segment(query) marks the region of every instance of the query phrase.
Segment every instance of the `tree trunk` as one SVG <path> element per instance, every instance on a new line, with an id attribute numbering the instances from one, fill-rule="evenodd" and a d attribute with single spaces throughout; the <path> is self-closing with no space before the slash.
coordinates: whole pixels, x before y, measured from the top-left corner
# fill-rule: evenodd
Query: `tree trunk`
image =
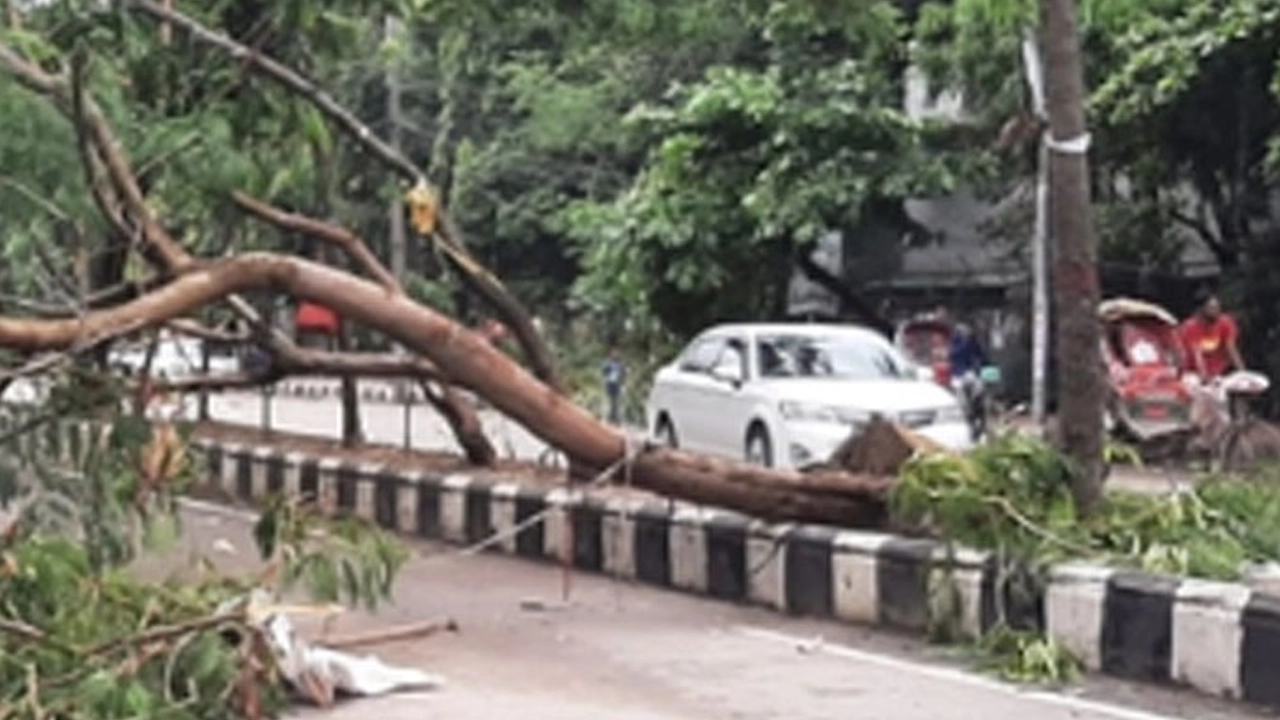
<path id="1" fill-rule="evenodd" d="M 344 447 L 358 447 L 363 441 L 363 436 L 361 424 L 358 385 L 358 378 L 354 376 L 343 376 L 340 381 L 341 395 L 342 441 Z M 335 339 L 337 352 L 345 352 L 351 349 L 347 323 L 343 322 Z"/>
<path id="2" fill-rule="evenodd" d="M 225 260 L 209 262 L 178 276 L 174 281 L 131 303 L 71 319 L 47 320 L 0 319 L 0 347 L 36 352 L 71 349 L 85 337 L 112 337 L 181 316 L 231 295 L 252 290 L 272 289 L 333 308 L 343 316 L 381 332 L 432 361 L 452 384 L 472 389 L 544 441 L 591 469 L 614 468 L 616 481 L 688 501 L 728 508 L 767 519 L 815 522 L 846 526 L 881 526 L 885 520 L 885 502 L 894 480 L 828 470 L 805 473 L 767 469 L 671 450 L 651 448 L 600 421 L 525 370 L 477 334 L 402 295 L 389 294 L 381 286 L 331 268 L 301 259 L 264 253 L 248 253 Z"/>
<path id="3" fill-rule="evenodd" d="M 1041 0 L 1042 37 L 1046 50 L 1046 95 L 1052 144 L 1050 149 L 1049 230 L 1055 243 L 1054 276 L 1055 303 L 1058 312 L 1057 333 L 1060 442 L 1064 452 L 1077 464 L 1072 490 L 1079 510 L 1088 513 L 1101 499 L 1104 468 L 1102 448 L 1104 395 L 1103 366 L 1097 352 L 1100 336 L 1097 311 L 1100 296 L 1096 262 L 1096 246 L 1091 217 L 1087 152 L 1062 144 L 1075 142 L 1086 134 L 1083 77 L 1075 0 Z"/>

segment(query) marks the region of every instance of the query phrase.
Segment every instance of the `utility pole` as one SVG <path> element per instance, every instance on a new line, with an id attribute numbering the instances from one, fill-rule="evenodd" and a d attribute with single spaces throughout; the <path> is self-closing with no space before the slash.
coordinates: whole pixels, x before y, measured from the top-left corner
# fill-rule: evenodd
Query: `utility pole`
<path id="1" fill-rule="evenodd" d="M 1041 0 L 1041 34 L 1045 49 L 1045 81 L 1049 134 L 1046 142 L 1049 159 L 1049 229 L 1054 241 L 1054 281 L 1058 359 L 1057 382 L 1061 450 L 1076 464 L 1071 489 L 1079 511 L 1089 513 L 1102 498 L 1103 469 L 1103 405 L 1105 397 L 1103 366 L 1099 355 L 1100 327 L 1096 309 L 1100 300 L 1096 240 L 1092 224 L 1088 158 L 1089 136 L 1085 123 L 1085 92 L 1075 0 Z"/>
<path id="2" fill-rule="evenodd" d="M 390 231 L 390 271 L 403 285 L 407 267 L 407 238 L 405 222 L 405 212 L 402 193 L 396 192 L 389 209 Z M 389 141 L 394 150 L 401 151 L 403 142 L 402 133 L 403 123 L 401 73 L 401 63 L 399 50 L 393 56 L 386 72 L 385 81 L 387 92 L 387 113 L 390 125 Z M 397 44 L 404 41 L 404 28 L 399 18 L 389 15 L 384 22 L 384 39 L 391 44 Z"/>
<path id="3" fill-rule="evenodd" d="M 406 40 L 403 23 L 394 15 L 389 14 L 384 20 L 384 40 L 394 48 L 386 72 L 385 81 L 387 93 L 387 114 L 390 127 L 389 142 L 398 153 L 403 149 L 402 66 L 402 53 L 407 50 L 402 45 Z M 404 198 L 398 188 L 391 201 L 389 212 L 390 246 L 390 271 L 403 287 L 406 280 L 407 270 L 408 238 L 406 230 Z M 406 380 L 393 386 L 402 404 L 403 443 L 406 451 L 412 447 L 412 383 Z M 396 344 L 393 349 L 397 353 L 405 352 L 403 346 Z"/>
<path id="4" fill-rule="evenodd" d="M 1043 428 L 1046 420 L 1050 314 L 1049 303 L 1050 291 L 1048 271 L 1049 255 L 1048 211 L 1049 160 L 1046 134 L 1042 134 L 1038 141 L 1035 222 L 1033 241 L 1032 270 L 1033 297 L 1032 304 L 1032 417 L 1037 427 Z M 1022 47 L 1024 67 L 1033 102 L 1033 110 L 1038 121 L 1047 121 L 1044 85 L 1044 73 L 1039 44 L 1034 32 L 1029 29 L 1024 32 Z"/>

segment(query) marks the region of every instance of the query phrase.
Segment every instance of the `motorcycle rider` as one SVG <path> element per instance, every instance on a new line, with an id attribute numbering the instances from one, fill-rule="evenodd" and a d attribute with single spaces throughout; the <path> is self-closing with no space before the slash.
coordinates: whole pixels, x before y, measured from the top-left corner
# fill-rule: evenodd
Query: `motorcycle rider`
<path id="1" fill-rule="evenodd" d="M 983 386 L 981 372 L 986 363 L 986 357 L 970 326 L 964 323 L 957 323 L 952 332 L 949 354 L 950 371 L 953 387 L 963 402 L 968 420 L 976 440 L 981 434 L 985 425 L 984 409 L 982 401 Z"/>

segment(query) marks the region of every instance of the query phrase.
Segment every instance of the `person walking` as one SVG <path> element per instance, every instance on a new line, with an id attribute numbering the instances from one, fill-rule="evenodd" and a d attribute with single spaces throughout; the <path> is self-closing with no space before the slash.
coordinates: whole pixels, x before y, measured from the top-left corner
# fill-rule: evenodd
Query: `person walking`
<path id="1" fill-rule="evenodd" d="M 609 354 L 602 367 L 602 377 L 608 404 L 608 422 L 615 424 L 620 424 L 621 420 L 620 395 L 626 378 L 626 367 L 620 356 L 618 348 L 614 346 L 609 349 Z"/>

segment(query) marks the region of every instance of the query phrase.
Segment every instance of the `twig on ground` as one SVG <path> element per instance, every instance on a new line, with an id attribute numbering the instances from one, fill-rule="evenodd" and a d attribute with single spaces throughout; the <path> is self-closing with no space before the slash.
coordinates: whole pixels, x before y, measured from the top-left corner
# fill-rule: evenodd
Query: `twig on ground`
<path id="1" fill-rule="evenodd" d="M 443 632 L 456 633 L 460 631 L 458 624 L 451 618 L 445 618 L 412 624 L 400 627 L 337 638 L 323 641 L 324 646 L 333 649 L 347 649 L 428 637 Z"/>

